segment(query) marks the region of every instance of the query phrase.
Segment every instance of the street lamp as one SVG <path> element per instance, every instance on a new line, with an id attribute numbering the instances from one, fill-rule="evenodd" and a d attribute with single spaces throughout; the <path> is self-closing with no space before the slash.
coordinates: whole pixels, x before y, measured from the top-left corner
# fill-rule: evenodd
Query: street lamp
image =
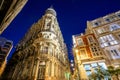
<path id="1" fill-rule="evenodd" d="M 78 49 L 75 49 L 75 52 L 78 53 Z"/>

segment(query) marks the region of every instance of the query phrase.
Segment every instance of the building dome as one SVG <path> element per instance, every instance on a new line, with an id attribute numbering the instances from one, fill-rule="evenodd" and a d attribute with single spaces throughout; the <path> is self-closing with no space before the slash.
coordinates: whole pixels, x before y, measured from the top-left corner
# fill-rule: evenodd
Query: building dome
<path id="1" fill-rule="evenodd" d="M 47 9 L 46 12 L 46 13 L 53 14 L 55 17 L 56 15 L 56 11 L 51 7 Z"/>

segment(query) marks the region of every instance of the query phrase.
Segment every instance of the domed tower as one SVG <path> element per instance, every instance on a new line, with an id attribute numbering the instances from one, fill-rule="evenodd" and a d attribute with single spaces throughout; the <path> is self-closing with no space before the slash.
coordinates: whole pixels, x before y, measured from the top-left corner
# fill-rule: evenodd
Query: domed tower
<path id="1" fill-rule="evenodd" d="M 11 61 L 12 62 L 14 62 L 14 66 L 12 63 L 12 67 L 11 70 L 8 75 L 9 79 L 16 80 L 69 80 L 65 76 L 69 71 L 69 67 L 67 50 L 66 46 L 64 42 L 63 37 L 58 24 L 56 17 L 56 11 L 52 8 L 48 8 L 45 13 L 39 21 L 38 19 L 38 22 L 33 24 L 32 26 L 25 35 L 24 37 L 19 43 Z M 10 76 L 12 77 L 9 77 Z"/>

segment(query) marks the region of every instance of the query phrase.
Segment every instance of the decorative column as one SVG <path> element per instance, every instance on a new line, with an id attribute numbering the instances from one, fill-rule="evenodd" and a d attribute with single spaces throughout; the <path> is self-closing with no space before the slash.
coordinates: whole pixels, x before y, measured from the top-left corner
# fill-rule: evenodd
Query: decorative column
<path id="1" fill-rule="evenodd" d="M 51 74 L 52 77 L 54 77 L 54 63 L 52 62 Z"/>
<path id="2" fill-rule="evenodd" d="M 85 69 L 84 68 L 83 64 L 78 64 L 79 66 L 78 65 L 79 71 L 80 79 L 88 79 L 86 73 Z"/>
<path id="3" fill-rule="evenodd" d="M 50 61 L 47 61 L 46 64 L 46 70 L 45 75 L 45 79 L 48 79 L 51 75 L 50 76 L 51 72 L 50 68 L 51 70 L 50 66 L 51 68 Z"/>
<path id="4" fill-rule="evenodd" d="M 38 57 L 36 60 L 36 65 L 35 63 L 36 68 L 34 78 L 34 80 L 37 80 L 38 71 L 39 67 L 39 62 L 40 64 L 39 59 Z"/>
<path id="5" fill-rule="evenodd" d="M 49 74 L 49 62 L 50 61 L 46 62 L 46 70 L 45 75 L 48 76 Z"/>

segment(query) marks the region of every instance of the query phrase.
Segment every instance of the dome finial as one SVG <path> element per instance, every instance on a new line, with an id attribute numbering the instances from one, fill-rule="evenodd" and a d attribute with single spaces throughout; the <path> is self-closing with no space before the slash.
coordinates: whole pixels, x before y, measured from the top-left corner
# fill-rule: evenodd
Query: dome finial
<path id="1" fill-rule="evenodd" d="M 46 13 L 53 14 L 55 17 L 57 15 L 55 10 L 54 9 L 52 4 L 46 11 Z"/>

